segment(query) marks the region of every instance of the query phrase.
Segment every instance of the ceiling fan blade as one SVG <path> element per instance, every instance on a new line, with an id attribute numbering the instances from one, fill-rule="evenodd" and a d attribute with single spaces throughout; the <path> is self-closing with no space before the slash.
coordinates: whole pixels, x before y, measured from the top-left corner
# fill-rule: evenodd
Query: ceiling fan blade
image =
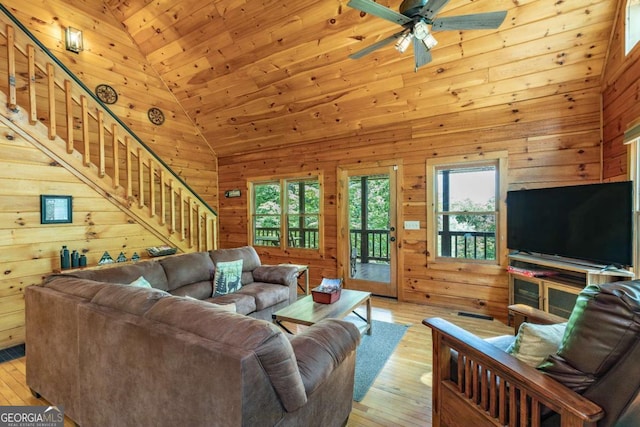
<path id="1" fill-rule="evenodd" d="M 486 29 L 494 29 L 499 27 L 505 19 L 507 12 L 505 11 L 499 11 L 497 12 L 492 12 L 440 18 L 433 21 L 432 27 L 432 31 L 459 30 Z"/>
<path id="2" fill-rule="evenodd" d="M 403 30 L 373 44 L 365 48 L 350 55 L 349 56 L 350 59 L 358 59 L 374 51 L 391 43 L 396 39 L 400 37 L 406 30 Z"/>
<path id="3" fill-rule="evenodd" d="M 422 7 L 418 13 L 429 20 L 433 20 L 434 16 L 451 0 L 429 0 L 426 5 Z"/>
<path id="4" fill-rule="evenodd" d="M 416 73 L 419 67 L 428 63 L 432 61 L 432 56 L 430 52 L 427 48 L 422 41 L 414 38 L 413 42 L 414 48 L 415 71 Z"/>
<path id="5" fill-rule="evenodd" d="M 400 25 L 405 25 L 412 22 L 412 19 L 405 16 L 386 7 L 374 2 L 371 0 L 350 0 L 347 4 L 348 6 L 365 12 Z"/>

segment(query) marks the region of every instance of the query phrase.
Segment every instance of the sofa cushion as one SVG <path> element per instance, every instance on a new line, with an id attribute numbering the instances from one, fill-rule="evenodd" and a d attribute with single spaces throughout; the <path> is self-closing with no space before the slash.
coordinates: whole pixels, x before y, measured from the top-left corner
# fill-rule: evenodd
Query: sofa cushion
<path id="1" fill-rule="evenodd" d="M 197 301 L 203 304 L 208 304 L 212 307 L 224 310 L 225 311 L 233 312 L 237 312 L 235 303 L 223 304 L 219 304 L 208 301 L 203 301 L 189 296 L 185 296 L 184 298 L 195 301 Z"/>
<path id="2" fill-rule="evenodd" d="M 306 403 L 306 394 L 291 345 L 279 328 L 272 323 L 251 318 L 211 307 L 198 301 L 193 301 L 183 298 L 166 298 L 157 302 L 143 317 L 161 322 L 216 342 L 245 350 L 254 351 L 286 410 L 292 412 Z"/>
<path id="3" fill-rule="evenodd" d="M 186 285 L 176 289 L 169 291 L 172 295 L 179 296 L 189 296 L 201 300 L 205 299 L 210 298 L 213 292 L 212 284 L 212 280 L 207 280 Z"/>
<path id="4" fill-rule="evenodd" d="M 254 280 L 252 273 L 255 268 L 261 265 L 260 257 L 252 246 L 245 246 L 243 247 L 228 249 L 221 249 L 213 250 L 209 252 L 214 264 L 218 264 L 218 262 L 223 262 L 241 259 L 243 260 L 243 267 L 242 284 L 244 285 L 253 282 Z"/>
<path id="5" fill-rule="evenodd" d="M 168 282 L 169 292 L 185 285 L 208 280 L 211 281 L 213 277 L 214 265 L 212 260 L 207 252 L 196 252 L 186 254 L 167 257 L 159 261 L 165 272 Z"/>
<path id="6" fill-rule="evenodd" d="M 256 305 L 255 298 L 251 295 L 244 294 L 237 292 L 232 294 L 223 295 L 207 299 L 205 301 L 217 304 L 227 304 L 234 303 L 236 306 L 236 312 L 241 314 L 246 315 L 250 314 L 256 311 Z"/>
<path id="7" fill-rule="evenodd" d="M 539 366 L 546 358 L 549 355 L 556 352 L 561 342 L 566 327 L 566 323 L 552 324 L 536 324 L 524 322 L 520 326 L 514 341 L 506 350 L 506 352 L 533 367 Z"/>
<path id="8" fill-rule="evenodd" d="M 78 278 L 64 274 L 56 274 L 48 277 L 44 283 L 44 287 L 50 288 L 64 293 L 76 296 L 90 300 L 103 288 L 110 285 L 103 282 L 91 281 L 93 280 Z"/>
<path id="9" fill-rule="evenodd" d="M 283 265 L 279 266 L 260 266 L 254 269 L 253 274 L 253 280 L 257 282 L 275 283 L 286 286 L 297 283 L 298 269 L 292 266 L 286 266 Z"/>
<path id="10" fill-rule="evenodd" d="M 171 296 L 167 292 L 154 289 L 145 288 L 126 285 L 119 285 L 113 284 L 102 289 L 92 298 L 91 302 L 98 305 L 107 307 L 126 312 L 135 315 L 142 315 L 159 300 Z"/>
<path id="11" fill-rule="evenodd" d="M 243 287 L 237 292 L 239 293 L 252 296 L 255 300 L 255 311 L 259 311 L 277 304 L 288 300 L 289 296 L 289 288 L 281 285 L 258 282 L 254 282 Z"/>
<path id="12" fill-rule="evenodd" d="M 224 295 L 238 291 L 242 285 L 241 276 L 242 278 L 242 268 L 243 260 L 239 259 L 234 261 L 220 262 L 216 263 L 213 284 L 213 296 Z"/>
<path id="13" fill-rule="evenodd" d="M 75 277 L 84 278 L 96 281 L 121 284 L 128 284 L 142 276 L 151 284 L 153 288 L 165 291 L 169 289 L 166 275 L 161 265 L 156 261 L 144 261 L 126 265 L 111 264 L 103 268 L 78 271 L 68 274 Z"/>

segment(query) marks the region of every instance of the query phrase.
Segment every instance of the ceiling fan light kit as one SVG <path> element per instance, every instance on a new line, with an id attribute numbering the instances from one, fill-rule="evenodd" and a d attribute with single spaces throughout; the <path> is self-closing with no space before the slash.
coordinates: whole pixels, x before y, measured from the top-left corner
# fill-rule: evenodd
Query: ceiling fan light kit
<path id="1" fill-rule="evenodd" d="M 435 16 L 450 0 L 404 0 L 399 7 L 399 13 L 392 10 L 371 0 L 349 0 L 348 6 L 402 26 L 403 30 L 373 44 L 350 55 L 350 59 L 358 59 L 370 53 L 391 43 L 396 40 L 395 49 L 404 54 L 413 40 L 414 49 L 415 71 L 421 66 L 429 63 L 432 59 L 430 51 L 438 44 L 437 40 L 431 33 L 437 31 L 454 30 L 497 29 L 505 19 L 507 12 L 501 11 L 440 18 Z"/>
<path id="2" fill-rule="evenodd" d="M 395 48 L 401 53 L 404 53 L 408 48 L 411 43 L 412 39 L 412 37 L 411 33 L 406 33 L 401 36 L 400 37 L 395 44 Z"/>

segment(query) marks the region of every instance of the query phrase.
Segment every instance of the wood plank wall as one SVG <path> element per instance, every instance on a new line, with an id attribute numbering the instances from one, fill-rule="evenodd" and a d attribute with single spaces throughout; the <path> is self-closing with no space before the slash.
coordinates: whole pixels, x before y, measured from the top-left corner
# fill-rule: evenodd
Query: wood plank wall
<path id="1" fill-rule="evenodd" d="M 129 258 L 136 252 L 143 257 L 147 257 L 145 248 L 163 243 L 99 193 L 91 188 L 19 135 L 4 125 L 0 125 L 0 239 L 0 269 L 3 273 L 0 277 L 0 349 L 24 342 L 24 304 L 23 291 L 26 286 L 41 283 L 43 277 L 60 268 L 59 252 L 63 244 L 86 254 L 89 266 L 97 264 L 105 250 L 115 259 L 121 251 Z M 40 194 L 69 195 L 73 197 L 73 224 L 40 224 Z"/>
<path id="2" fill-rule="evenodd" d="M 163 82 L 149 64 L 122 25 L 111 13 L 101 0 L 74 1 L 68 0 L 9 0 L 1 2 L 12 14 L 71 70 L 91 90 L 103 83 L 111 86 L 118 92 L 118 101 L 109 107 L 127 126 L 189 185 L 213 210 L 217 209 L 217 166 L 215 153 Z M 64 47 L 64 30 L 68 25 L 83 30 L 84 51 L 78 54 L 66 51 Z M 161 108 L 166 119 L 163 125 L 155 126 L 147 119 L 147 111 L 152 107 Z"/>
<path id="3" fill-rule="evenodd" d="M 611 43 L 603 81 L 603 142 L 604 164 L 603 173 L 605 180 L 621 180 L 628 179 L 627 160 L 627 150 L 623 143 L 623 135 L 631 123 L 640 119 L 640 44 L 636 45 L 634 49 L 626 56 L 624 43 L 625 35 L 624 25 L 626 4 L 626 0 L 618 0 L 618 12 Z"/>
<path id="4" fill-rule="evenodd" d="M 284 149 L 219 158 L 220 218 L 220 247 L 231 247 L 247 244 L 247 204 L 246 191 L 240 198 L 224 199 L 224 190 L 246 187 L 246 182 L 254 177 L 321 170 L 325 178 L 325 256 L 293 250 L 287 253 L 271 248 L 259 248 L 264 263 L 292 262 L 310 265 L 311 284 L 318 283 L 322 276 L 335 276 L 337 272 L 336 168 L 341 164 L 391 159 L 395 158 L 402 162 L 404 188 L 400 194 L 403 220 L 420 221 L 421 230 L 404 232 L 400 241 L 399 292 L 401 300 L 451 307 L 464 311 L 483 313 L 505 320 L 508 297 L 508 286 L 504 263 L 500 268 L 461 263 L 427 264 L 426 195 L 426 158 L 456 155 L 473 155 L 481 152 L 507 150 L 509 154 L 508 189 L 526 188 L 599 182 L 601 173 L 600 118 L 600 97 L 599 78 L 576 80 L 571 86 L 558 87 L 555 93 L 495 107 L 460 113 L 443 114 L 425 121 L 417 119 L 406 124 L 355 137 L 335 138 Z"/>

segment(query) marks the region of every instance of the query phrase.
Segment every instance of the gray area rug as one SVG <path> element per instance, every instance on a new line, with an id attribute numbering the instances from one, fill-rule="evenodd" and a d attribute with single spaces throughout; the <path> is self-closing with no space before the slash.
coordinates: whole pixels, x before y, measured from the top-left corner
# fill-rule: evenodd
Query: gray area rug
<path id="1" fill-rule="evenodd" d="M 353 399 L 358 402 L 362 400 L 378 375 L 404 335 L 410 325 L 405 325 L 372 320 L 372 335 L 363 335 L 361 342 L 357 350 L 356 359 L 354 393 Z"/>

